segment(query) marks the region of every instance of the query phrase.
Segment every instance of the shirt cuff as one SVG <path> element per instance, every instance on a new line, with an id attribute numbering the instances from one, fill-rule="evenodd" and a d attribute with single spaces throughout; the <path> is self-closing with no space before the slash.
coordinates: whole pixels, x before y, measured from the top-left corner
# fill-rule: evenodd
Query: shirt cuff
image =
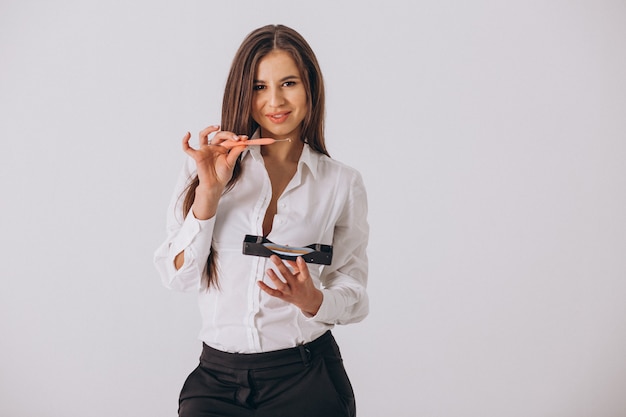
<path id="1" fill-rule="evenodd" d="M 303 312 L 309 321 L 320 322 L 330 324 L 335 324 L 341 310 L 340 305 L 340 299 L 341 295 L 331 290 L 326 289 L 322 289 L 323 297 L 322 303 L 317 313 L 313 317 Z"/>
<path id="2" fill-rule="evenodd" d="M 194 254 L 208 253 L 210 249 L 214 225 L 215 225 L 215 216 L 206 220 L 200 220 L 195 217 L 192 210 L 190 210 L 183 223 L 177 235 L 170 245 L 170 255 L 174 256 L 191 246 Z"/>

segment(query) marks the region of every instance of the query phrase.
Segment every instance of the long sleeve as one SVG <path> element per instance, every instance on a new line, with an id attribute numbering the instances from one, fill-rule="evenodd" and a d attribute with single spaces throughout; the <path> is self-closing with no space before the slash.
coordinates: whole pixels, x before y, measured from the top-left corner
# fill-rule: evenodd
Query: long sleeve
<path id="1" fill-rule="evenodd" d="M 361 176 L 355 171 L 349 187 L 350 191 L 345 205 L 334 229 L 332 265 L 324 268 L 320 279 L 324 287 L 322 291 L 324 296 L 323 302 L 317 314 L 310 319 L 317 321 L 334 324 L 344 324 L 357 322 L 363 320 L 369 312 L 369 299 L 366 291 L 368 272 L 367 246 L 369 233 L 369 226 L 367 220 L 367 200 L 366 191 Z"/>
<path id="2" fill-rule="evenodd" d="M 207 260 L 211 247 L 211 243 L 215 219 L 199 220 L 195 218 L 192 211 L 184 218 L 182 212 L 183 194 L 190 180 L 195 174 L 193 160 L 187 159 L 180 174 L 168 207 L 166 229 L 167 237 L 154 253 L 154 263 L 165 287 L 171 289 L 183 291 L 191 291 L 199 289 L 202 284 L 202 278 L 205 273 Z M 184 263 L 178 271 L 174 265 L 174 258 L 184 250 Z"/>

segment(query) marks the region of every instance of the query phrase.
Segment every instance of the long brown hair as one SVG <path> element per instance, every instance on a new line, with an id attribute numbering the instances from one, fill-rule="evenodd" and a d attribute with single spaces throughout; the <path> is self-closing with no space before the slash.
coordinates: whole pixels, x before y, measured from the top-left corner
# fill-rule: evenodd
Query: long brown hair
<path id="1" fill-rule="evenodd" d="M 274 50 L 280 50 L 288 52 L 294 60 L 300 72 L 307 95 L 308 112 L 302 123 L 301 140 L 308 144 L 314 150 L 328 156 L 324 136 L 325 96 L 323 78 L 316 56 L 306 40 L 296 31 L 283 25 L 267 25 L 253 31 L 245 38 L 235 55 L 228 76 L 223 97 L 221 123 L 221 129 L 241 135 L 252 136 L 259 126 L 252 117 L 252 99 L 255 71 L 261 59 Z M 195 191 L 200 182 L 196 175 L 184 191 L 183 214 L 185 217 L 194 203 Z M 206 276 L 208 280 L 207 287 L 217 284 L 217 274 L 215 261 L 216 251 L 212 249 L 207 262 Z M 233 188 L 242 172 L 240 160 L 235 165 L 233 175 L 226 188 L 226 192 Z"/>

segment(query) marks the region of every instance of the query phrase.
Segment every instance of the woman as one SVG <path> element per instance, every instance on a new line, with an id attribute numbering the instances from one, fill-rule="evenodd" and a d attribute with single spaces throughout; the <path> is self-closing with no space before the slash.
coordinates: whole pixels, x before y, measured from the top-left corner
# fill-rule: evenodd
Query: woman
<path id="1" fill-rule="evenodd" d="M 311 48 L 298 32 L 281 25 L 269 25 L 255 30 L 246 37 L 235 56 L 225 87 L 221 126 L 211 126 L 200 132 L 198 149 L 189 146 L 190 133 L 183 137 L 183 149 L 189 157 L 182 171 L 168 211 L 167 238 L 155 253 L 155 264 L 166 288 L 198 291 L 202 325 L 199 337 L 204 343 L 199 366 L 188 376 L 180 395 L 179 416 L 355 416 L 354 395 L 337 346 L 330 330 L 335 325 L 360 321 L 368 314 L 366 249 L 368 237 L 366 192 L 359 172 L 329 158 L 324 139 L 324 86 L 319 66 Z M 319 243 L 333 246 L 331 265 L 307 264 L 302 257 L 286 261 L 273 254 L 270 258 L 242 254 L 242 243 L 246 235 L 262 236 L 276 243 L 298 247 Z M 246 141 L 259 138 L 276 139 L 272 145 L 246 145 Z"/>

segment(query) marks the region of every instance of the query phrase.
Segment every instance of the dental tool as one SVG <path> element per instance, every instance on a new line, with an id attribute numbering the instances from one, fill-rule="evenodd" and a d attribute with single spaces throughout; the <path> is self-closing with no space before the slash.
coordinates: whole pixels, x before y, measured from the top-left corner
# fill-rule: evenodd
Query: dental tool
<path id="1" fill-rule="evenodd" d="M 258 139 L 252 139 L 244 141 L 227 140 L 218 144 L 221 146 L 231 149 L 238 146 L 259 145 L 269 145 L 278 142 L 283 142 L 287 141 L 290 142 L 293 140 L 290 138 L 283 139 L 263 138 Z"/>

